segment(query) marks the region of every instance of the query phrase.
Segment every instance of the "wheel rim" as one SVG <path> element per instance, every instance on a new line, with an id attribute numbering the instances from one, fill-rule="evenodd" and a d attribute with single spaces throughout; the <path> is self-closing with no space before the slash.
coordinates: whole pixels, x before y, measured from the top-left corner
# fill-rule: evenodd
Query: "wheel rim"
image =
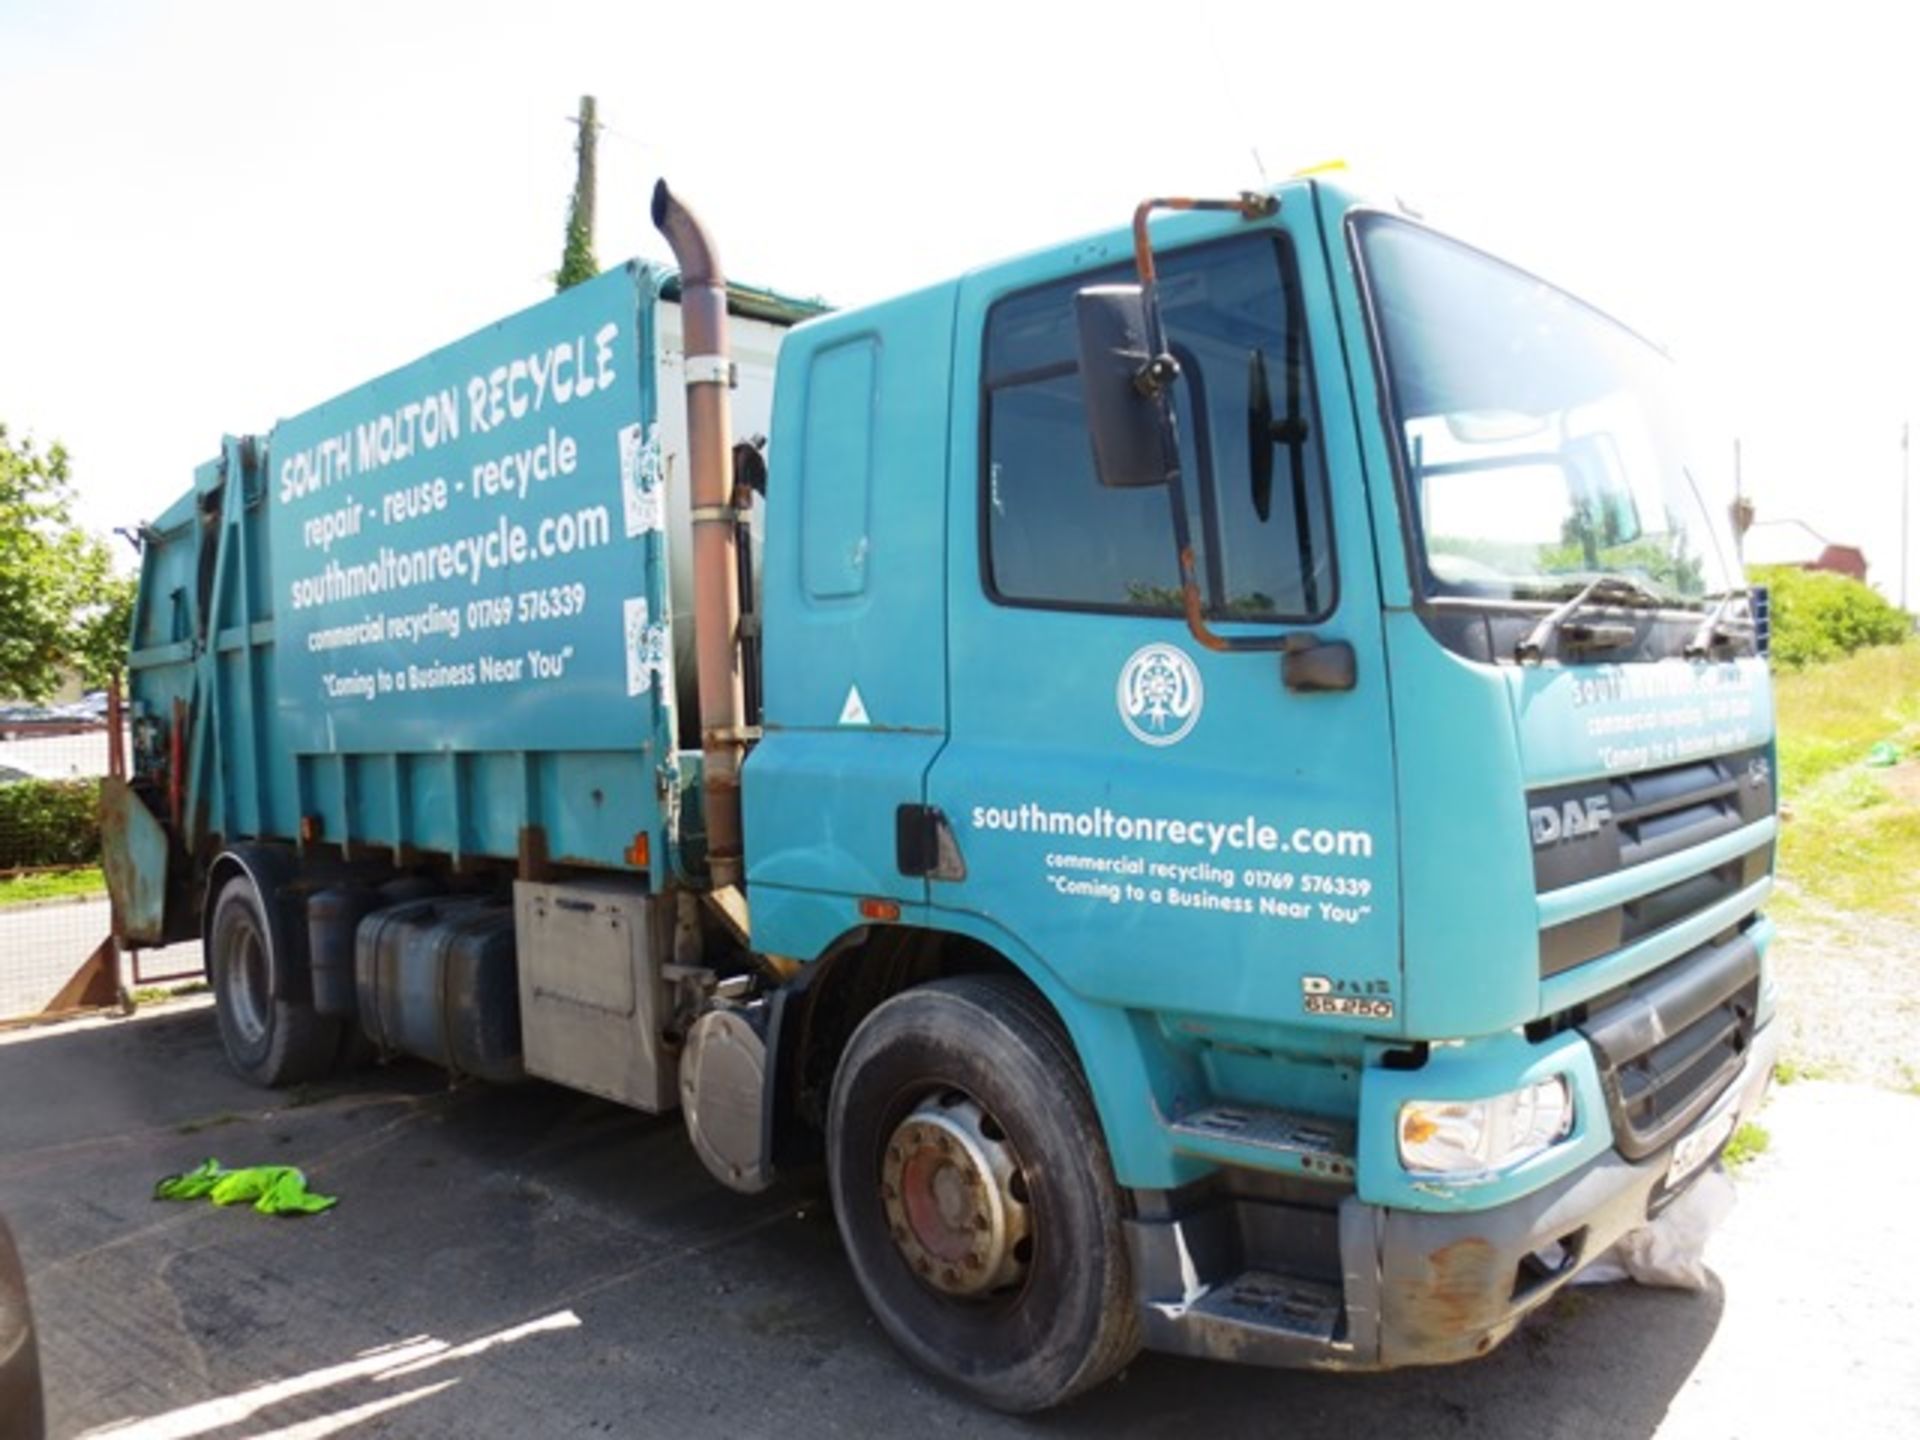
<path id="1" fill-rule="evenodd" d="M 1026 1275 L 1033 1245 L 1032 1220 L 1026 1178 L 1001 1126 L 977 1101 L 959 1090 L 947 1090 L 923 1100 L 893 1129 L 884 1153 L 879 1188 L 893 1243 L 914 1274 L 935 1291 L 958 1298 L 982 1298 L 1021 1284 Z"/>
<path id="2" fill-rule="evenodd" d="M 249 922 L 238 926 L 228 967 L 229 1010 L 241 1040 L 248 1045 L 258 1044 L 266 1035 L 270 985 L 265 948 L 257 928 Z"/>

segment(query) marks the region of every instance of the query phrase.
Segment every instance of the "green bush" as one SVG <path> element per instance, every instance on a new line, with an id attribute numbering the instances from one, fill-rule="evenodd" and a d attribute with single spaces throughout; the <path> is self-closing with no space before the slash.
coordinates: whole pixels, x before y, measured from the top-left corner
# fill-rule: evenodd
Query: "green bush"
<path id="1" fill-rule="evenodd" d="M 0 870 L 94 864 L 100 858 L 99 781 L 91 779 L 43 781 L 31 780 L 0 784 Z"/>
<path id="2" fill-rule="evenodd" d="M 1771 601 L 1772 656 L 1776 664 L 1791 668 L 1838 659 L 1868 646 L 1902 643 L 1912 635 L 1912 622 L 1906 614 L 1863 583 L 1836 573 L 1777 566 L 1753 568 L 1752 582 L 1769 586 Z"/>

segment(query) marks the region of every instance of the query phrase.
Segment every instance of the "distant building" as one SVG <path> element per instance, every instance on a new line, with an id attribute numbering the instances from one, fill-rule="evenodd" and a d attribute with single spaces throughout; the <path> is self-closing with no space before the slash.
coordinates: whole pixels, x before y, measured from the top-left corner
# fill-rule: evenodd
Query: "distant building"
<path id="1" fill-rule="evenodd" d="M 1864 551 L 1858 547 L 1831 542 L 1803 522 L 1794 519 L 1756 522 L 1744 536 L 1743 557 L 1748 566 L 1787 566 L 1812 571 L 1832 571 L 1862 582 L 1866 581 L 1868 566 Z"/>

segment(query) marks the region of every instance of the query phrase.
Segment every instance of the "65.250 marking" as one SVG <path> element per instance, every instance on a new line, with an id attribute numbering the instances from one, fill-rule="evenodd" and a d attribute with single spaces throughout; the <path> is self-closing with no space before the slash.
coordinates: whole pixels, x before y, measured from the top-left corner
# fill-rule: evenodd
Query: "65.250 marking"
<path id="1" fill-rule="evenodd" d="M 1308 994 L 1303 997 L 1304 1012 L 1310 1015 L 1336 1015 L 1385 1020 L 1394 1017 L 1394 1004 L 1393 1000 L 1348 995 Z"/>

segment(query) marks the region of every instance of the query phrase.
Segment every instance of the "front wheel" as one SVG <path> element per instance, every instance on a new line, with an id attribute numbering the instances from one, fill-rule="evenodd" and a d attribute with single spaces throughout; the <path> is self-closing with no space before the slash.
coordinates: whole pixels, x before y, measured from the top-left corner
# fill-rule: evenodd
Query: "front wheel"
<path id="1" fill-rule="evenodd" d="M 912 1360 L 1003 1411 L 1033 1411 L 1059 1403 L 1109 1377 L 1132 1357 L 1140 1344 L 1118 1196 L 1097 1115 L 1065 1034 L 1047 1008 L 1024 986 L 996 977 L 967 975 L 915 988 L 881 1005 L 858 1028 L 834 1078 L 828 1123 L 829 1176 L 840 1230 L 859 1283 L 884 1330 Z"/>
<path id="2" fill-rule="evenodd" d="M 260 1087 L 280 1087 L 320 1078 L 330 1070 L 340 1045 L 340 1022 L 317 1015 L 309 1005 L 281 998 L 276 992 L 266 917 L 259 894 L 249 877 L 238 874 L 226 882 L 216 901 L 205 947 L 206 964 L 214 988 L 219 1031 L 230 1062 L 242 1077 Z"/>

